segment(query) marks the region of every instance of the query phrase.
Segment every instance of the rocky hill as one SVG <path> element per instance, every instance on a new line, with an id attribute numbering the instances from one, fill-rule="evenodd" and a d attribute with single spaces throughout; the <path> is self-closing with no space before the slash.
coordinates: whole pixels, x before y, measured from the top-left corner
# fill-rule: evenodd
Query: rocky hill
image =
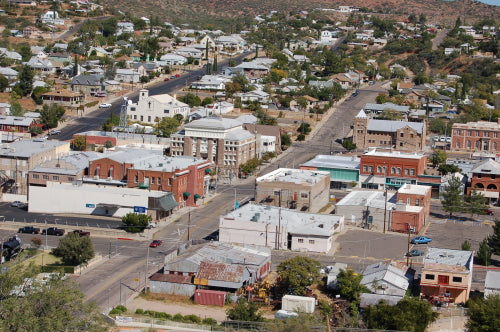
<path id="1" fill-rule="evenodd" d="M 428 17 L 429 22 L 452 24 L 457 16 L 472 20 L 485 17 L 500 18 L 500 6 L 491 6 L 472 0 L 457 0 L 453 1 L 433 0 L 307 0 L 300 1 L 294 0 L 270 0 L 266 1 L 256 0 L 147 0 L 140 1 L 132 0 L 103 0 L 102 2 L 106 7 L 132 13 L 136 16 L 158 16 L 175 24 L 196 22 L 206 26 L 210 24 L 214 25 L 225 18 L 231 18 L 248 16 L 252 17 L 259 14 L 265 14 L 272 10 L 289 13 L 304 10 L 310 11 L 316 8 L 335 8 L 341 5 L 345 5 L 369 8 L 376 12 L 392 15 L 424 14 Z"/>

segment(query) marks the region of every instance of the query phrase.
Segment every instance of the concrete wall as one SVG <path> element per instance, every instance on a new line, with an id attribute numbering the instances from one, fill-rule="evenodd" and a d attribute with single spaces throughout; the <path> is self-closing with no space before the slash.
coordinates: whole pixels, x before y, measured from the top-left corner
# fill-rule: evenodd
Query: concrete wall
<path id="1" fill-rule="evenodd" d="M 335 213 L 337 215 L 343 215 L 347 223 L 354 223 L 359 226 L 363 225 L 366 222 L 363 218 L 363 214 L 367 207 L 361 206 L 337 206 Z M 370 216 L 373 216 L 373 223 L 371 228 L 378 230 L 383 230 L 384 208 L 380 209 L 372 207 L 369 207 Z M 392 212 L 388 207 L 387 211 L 386 222 L 386 229 L 390 229 L 391 222 L 392 218 Z M 352 216 L 356 216 L 353 220 Z"/>
<path id="2" fill-rule="evenodd" d="M 295 251 L 303 251 L 320 252 L 327 253 L 331 249 L 333 233 L 330 237 L 307 236 L 301 235 L 293 235 L 292 240 L 291 249 Z"/>
<path id="3" fill-rule="evenodd" d="M 193 296 L 196 289 L 196 285 L 186 284 L 174 283 L 155 281 L 150 280 L 150 291 L 154 293 L 161 293 L 178 295 L 189 296 Z"/>

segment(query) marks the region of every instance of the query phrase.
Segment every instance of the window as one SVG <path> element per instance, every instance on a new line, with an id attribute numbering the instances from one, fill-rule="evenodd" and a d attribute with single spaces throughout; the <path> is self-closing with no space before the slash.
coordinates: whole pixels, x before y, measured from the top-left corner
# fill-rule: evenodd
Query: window
<path id="1" fill-rule="evenodd" d="M 363 165 L 363 171 L 366 172 L 368 171 L 368 169 L 367 165 Z"/>
<path id="2" fill-rule="evenodd" d="M 173 182 L 173 180 L 174 179 L 170 178 L 168 180 L 168 186 L 172 186 Z"/>
<path id="3" fill-rule="evenodd" d="M 468 130 L 468 136 L 472 136 L 472 131 L 470 130 Z"/>
<path id="4" fill-rule="evenodd" d="M 369 172 L 373 172 L 373 166 L 369 166 L 369 168 L 368 166 Z"/>
<path id="5" fill-rule="evenodd" d="M 435 279 L 435 275 L 431 274 L 426 274 L 425 277 L 426 280 L 433 280 Z"/>
<path id="6" fill-rule="evenodd" d="M 301 196 L 301 198 L 308 198 L 309 197 L 308 193 L 303 193 L 302 191 Z"/>
<path id="7" fill-rule="evenodd" d="M 391 167 L 391 174 L 396 174 L 396 168 L 395 167 Z"/>
<path id="8" fill-rule="evenodd" d="M 486 132 L 486 130 L 483 134 L 484 137 L 489 137 L 489 132 Z"/>
<path id="9" fill-rule="evenodd" d="M 409 198 L 407 198 L 407 205 L 411 205 L 411 199 Z"/>
<path id="10" fill-rule="evenodd" d="M 137 175 L 135 175 L 134 182 L 137 183 L 138 183 L 139 179 L 139 176 Z"/>
<path id="11" fill-rule="evenodd" d="M 169 114 L 169 110 L 168 109 L 164 109 L 164 114 Z"/>
<path id="12" fill-rule="evenodd" d="M 447 285 L 449 284 L 449 276 L 445 275 L 438 275 L 438 284 Z"/>
<path id="13" fill-rule="evenodd" d="M 410 169 L 410 175 L 413 175 L 411 176 L 415 175 L 415 170 L 414 169 Z"/>
<path id="14" fill-rule="evenodd" d="M 114 167 L 112 166 L 110 166 L 109 171 L 108 177 L 112 178 L 113 176 Z"/>
<path id="15" fill-rule="evenodd" d="M 400 137 L 404 137 L 404 133 L 400 133 Z"/>
<path id="16" fill-rule="evenodd" d="M 33 174 L 32 177 L 34 179 L 39 179 L 39 175 L 37 174 Z"/>
<path id="17" fill-rule="evenodd" d="M 58 181 L 59 180 L 59 176 L 54 176 L 51 178 L 55 181 Z"/>
<path id="18" fill-rule="evenodd" d="M 309 240 L 309 244 L 315 244 L 315 240 Z"/>
<path id="19" fill-rule="evenodd" d="M 455 131 L 456 135 L 460 135 L 461 134 L 461 130 L 457 130 Z"/>
<path id="20" fill-rule="evenodd" d="M 47 175 L 43 175 L 42 178 L 44 180 L 49 180 L 49 176 Z"/>
<path id="21" fill-rule="evenodd" d="M 493 135 L 494 138 L 497 138 L 498 137 L 498 133 L 496 132 L 494 132 Z"/>
<path id="22" fill-rule="evenodd" d="M 397 174 L 401 174 L 401 169 L 399 166 L 397 169 Z"/>
<path id="23" fill-rule="evenodd" d="M 420 204 L 420 199 L 415 199 L 415 206 L 419 206 Z"/>
<path id="24" fill-rule="evenodd" d="M 466 145 L 467 148 L 471 148 L 471 141 L 469 140 L 467 140 Z"/>
<path id="25" fill-rule="evenodd" d="M 68 177 L 68 181 L 74 181 L 74 177 Z"/>
<path id="26" fill-rule="evenodd" d="M 410 138 L 414 138 L 414 134 L 410 134 Z"/>
<path id="27" fill-rule="evenodd" d="M 155 184 L 155 177 L 151 177 L 151 184 Z"/>
<path id="28" fill-rule="evenodd" d="M 377 173 L 382 173 L 382 167 L 381 166 L 377 166 Z"/>
<path id="29" fill-rule="evenodd" d="M 298 239 L 298 243 L 304 243 L 304 239 L 300 238 Z"/>
<path id="30" fill-rule="evenodd" d="M 160 185 L 161 185 L 161 177 L 158 177 L 158 179 L 157 184 Z"/>
<path id="31" fill-rule="evenodd" d="M 410 171 L 407 167 L 405 170 L 405 175 L 409 175 Z"/>
<path id="32" fill-rule="evenodd" d="M 462 281 L 462 277 L 458 277 L 454 276 L 452 279 L 453 282 L 457 283 L 461 283 Z"/>

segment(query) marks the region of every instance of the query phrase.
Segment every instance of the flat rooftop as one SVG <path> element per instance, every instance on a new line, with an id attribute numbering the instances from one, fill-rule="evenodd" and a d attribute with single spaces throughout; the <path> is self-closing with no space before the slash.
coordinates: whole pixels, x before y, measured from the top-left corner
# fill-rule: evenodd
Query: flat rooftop
<path id="1" fill-rule="evenodd" d="M 412 184 L 404 184 L 399 188 L 398 193 L 407 194 L 421 195 L 425 195 L 433 188 L 430 186 Z"/>
<path id="2" fill-rule="evenodd" d="M 360 166 L 360 158 L 352 156 L 346 156 L 324 155 L 317 155 L 316 157 L 299 166 L 308 167 L 333 168 L 339 169 L 346 169 L 359 170 Z"/>
<path id="3" fill-rule="evenodd" d="M 459 250 L 443 248 L 436 248 L 432 247 L 428 249 L 427 254 L 424 258 L 424 268 L 433 268 L 435 264 L 443 265 L 447 265 L 455 267 L 462 267 L 462 269 L 456 269 L 458 270 L 469 269 L 469 264 L 472 260 L 473 252 L 469 251 Z"/>
<path id="4" fill-rule="evenodd" d="M 325 171 L 310 170 L 296 169 L 284 168 L 280 168 L 256 179 L 256 182 L 284 182 L 302 184 L 306 183 L 313 184 L 317 183 L 321 181 L 326 177 L 330 180 L 330 173 Z"/>
<path id="5" fill-rule="evenodd" d="M 383 150 L 377 149 L 373 149 L 364 154 L 363 156 L 375 156 L 382 157 L 412 159 L 420 159 L 424 157 L 426 156 L 424 154 L 416 153 L 412 153 L 397 151 Z"/>
<path id="6" fill-rule="evenodd" d="M 35 154 L 51 150 L 64 145 L 68 145 L 69 148 L 69 142 L 51 140 L 37 139 L 32 140 L 21 140 L 9 143 L 5 143 L 0 146 L 0 156 L 6 158 L 4 157 L 21 158 L 28 158 Z"/>
<path id="7" fill-rule="evenodd" d="M 353 191 L 339 201 L 335 206 L 366 206 L 375 208 L 384 209 L 385 205 L 385 196 L 383 191 L 372 191 L 366 190 L 364 191 Z M 391 210 L 395 207 L 396 199 L 396 193 L 388 192 L 387 201 L 387 209 Z"/>

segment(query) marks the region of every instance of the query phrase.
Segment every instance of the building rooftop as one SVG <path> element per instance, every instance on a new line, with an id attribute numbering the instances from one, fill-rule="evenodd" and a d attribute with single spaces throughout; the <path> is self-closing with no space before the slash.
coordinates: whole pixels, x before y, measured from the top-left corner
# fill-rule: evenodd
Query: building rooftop
<path id="1" fill-rule="evenodd" d="M 413 184 L 404 184 L 399 188 L 398 193 L 407 194 L 421 195 L 425 195 L 429 192 L 431 191 L 432 187 L 430 186 L 421 185 Z"/>
<path id="2" fill-rule="evenodd" d="M 374 111 L 381 112 L 385 110 L 393 110 L 398 111 L 403 113 L 407 113 L 408 112 L 410 107 L 408 106 L 403 106 L 392 103 L 377 104 L 373 103 L 367 103 L 364 108 L 366 110 L 370 110 Z"/>
<path id="3" fill-rule="evenodd" d="M 485 282 L 485 288 L 491 289 L 500 290 L 500 271 L 493 271 L 489 270 L 491 271 L 487 271 Z"/>
<path id="4" fill-rule="evenodd" d="M 330 176 L 329 172 L 324 171 L 308 170 L 298 169 L 280 168 L 255 179 L 258 182 L 282 182 L 302 184 L 308 183 L 313 184 L 317 183 L 321 181 L 326 177 L 330 180 Z"/>
<path id="5" fill-rule="evenodd" d="M 342 169 L 346 169 L 359 170 L 360 166 L 360 158 L 356 157 L 343 156 L 329 155 L 317 155 L 313 159 L 308 161 L 300 166 L 307 167 L 313 167 Z"/>
<path id="6" fill-rule="evenodd" d="M 225 118 L 217 117 L 210 117 L 206 118 L 193 121 L 185 125 L 185 130 L 195 129 L 203 129 L 222 130 L 226 130 L 241 127 L 242 123 L 234 119 Z"/>
<path id="7" fill-rule="evenodd" d="M 368 123 L 368 131 L 391 132 L 395 132 L 398 130 L 407 126 L 415 130 L 418 133 L 422 135 L 425 123 L 416 122 L 396 121 L 389 120 L 385 120 L 371 119 Z"/>
<path id="8" fill-rule="evenodd" d="M 90 161 L 102 158 L 102 153 L 88 151 L 84 152 L 71 152 L 70 150 L 70 154 L 59 158 L 60 159 L 53 159 L 45 162 L 31 169 L 30 168 L 30 172 L 47 173 L 51 173 L 71 175 L 76 175 L 83 170 L 89 166 Z"/>
<path id="9" fill-rule="evenodd" d="M 365 190 L 363 191 L 352 191 L 346 196 L 339 201 L 336 205 L 339 206 L 366 206 L 380 209 L 384 209 L 385 205 L 385 196 L 383 191 L 373 191 Z M 396 201 L 396 193 L 388 192 L 387 201 L 387 209 L 391 210 L 395 207 Z"/>
<path id="10" fill-rule="evenodd" d="M 24 126 L 26 127 L 31 125 L 35 120 L 35 119 L 31 117 L 17 116 L 11 116 L 1 115 L 0 118 L 0 125 L 13 126 Z"/>
<path id="11" fill-rule="evenodd" d="M 184 170 L 193 165 L 198 165 L 198 168 L 209 166 L 211 164 L 209 161 L 189 156 L 176 156 L 170 157 L 168 156 L 155 154 L 150 158 L 146 159 L 142 159 L 135 163 L 131 169 L 142 170 L 160 171 L 167 172 L 174 172 L 178 170 Z"/>
<path id="12" fill-rule="evenodd" d="M 134 141 L 151 144 L 161 144 L 165 145 L 170 143 L 170 138 L 160 137 L 155 136 L 157 135 L 148 134 L 125 132 L 113 131 L 115 132 L 97 131 L 88 131 L 86 132 L 81 132 L 74 135 L 75 136 L 89 136 L 108 137 L 112 137 L 118 140 L 127 140 Z"/>
<path id="13" fill-rule="evenodd" d="M 371 149 L 371 150 L 364 154 L 364 156 L 372 156 L 385 157 L 392 158 L 413 159 L 420 159 L 425 157 L 425 155 L 420 153 L 415 153 L 396 151 L 387 150 L 375 149 Z"/>
<path id="14" fill-rule="evenodd" d="M 432 247 L 428 249 L 427 255 L 424 258 L 423 264 L 425 269 L 442 269 L 443 265 L 452 266 L 451 270 L 464 271 L 468 270 L 472 267 L 473 251 L 468 251 L 451 249 L 443 248 L 434 248 Z"/>
<path id="15" fill-rule="evenodd" d="M 472 168 L 471 173 L 495 174 L 497 175 L 500 174 L 500 163 L 497 162 L 491 159 L 489 159 L 479 163 Z"/>
<path id="16" fill-rule="evenodd" d="M 476 122 L 458 123 L 454 123 L 452 128 L 455 129 L 476 129 L 485 130 L 483 129 L 492 130 L 498 130 L 500 129 L 500 125 L 498 122 L 478 121 Z"/>
<path id="17" fill-rule="evenodd" d="M 245 204 L 238 209 L 231 212 L 220 218 L 224 220 L 251 221 L 258 223 L 277 225 L 280 223 L 282 227 L 286 227 L 291 234 L 304 234 L 322 236 L 331 236 L 335 230 L 342 221 L 343 217 L 335 215 L 300 212 L 294 210 L 267 205 Z M 281 221 L 279 220 L 281 215 Z"/>
<path id="18" fill-rule="evenodd" d="M 0 145 L 0 156 L 6 158 L 4 157 L 19 158 L 28 158 L 35 154 L 51 150 L 64 145 L 69 145 L 69 142 L 51 140 L 37 139 L 31 140 L 21 140 L 6 144 L 6 143 Z"/>

